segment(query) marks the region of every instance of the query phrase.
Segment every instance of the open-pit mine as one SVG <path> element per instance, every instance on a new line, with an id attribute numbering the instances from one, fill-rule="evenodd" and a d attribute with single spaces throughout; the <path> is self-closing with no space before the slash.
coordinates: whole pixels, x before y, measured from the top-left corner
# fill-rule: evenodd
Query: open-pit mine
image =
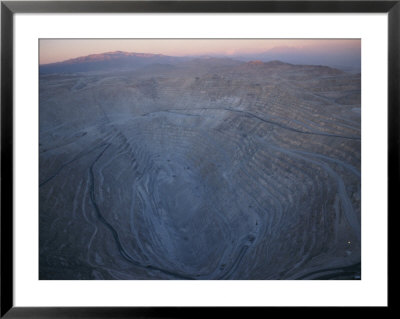
<path id="1" fill-rule="evenodd" d="M 159 59 L 130 68 L 111 65 L 102 70 L 85 70 L 51 67 L 40 72 L 39 137 L 39 279 L 173 279 L 225 280 L 308 279 L 359 279 L 361 275 L 361 121 L 360 75 L 325 66 L 288 64 L 278 61 L 240 61 L 224 58 L 195 58 L 163 61 Z"/>

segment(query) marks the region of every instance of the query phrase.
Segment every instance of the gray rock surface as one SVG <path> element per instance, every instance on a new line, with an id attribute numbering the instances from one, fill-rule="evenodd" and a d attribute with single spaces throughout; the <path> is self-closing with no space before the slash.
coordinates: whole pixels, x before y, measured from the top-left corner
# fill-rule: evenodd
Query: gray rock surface
<path id="1" fill-rule="evenodd" d="M 360 275 L 361 246 L 360 207 L 361 196 L 360 75 L 346 73 L 329 67 L 293 65 L 280 62 L 218 63 L 217 59 L 197 61 L 186 61 L 172 65 L 156 64 L 124 72 L 120 71 L 44 74 L 40 75 L 40 248 L 39 279 L 352 279 Z"/>

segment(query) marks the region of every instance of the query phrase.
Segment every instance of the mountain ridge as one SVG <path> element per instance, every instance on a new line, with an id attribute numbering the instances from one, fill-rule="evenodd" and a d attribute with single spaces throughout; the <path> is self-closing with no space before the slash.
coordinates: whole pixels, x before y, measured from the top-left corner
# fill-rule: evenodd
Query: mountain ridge
<path id="1" fill-rule="evenodd" d="M 338 69 L 328 66 L 300 64 L 294 64 L 275 59 L 266 61 L 256 59 L 247 61 L 244 61 L 230 57 L 220 56 L 210 57 L 212 56 L 187 56 L 183 57 L 149 53 L 118 51 L 98 53 L 57 62 L 39 65 L 40 74 L 62 73 L 91 72 L 100 72 L 114 70 L 123 70 L 130 71 L 135 70 L 152 65 L 164 65 L 190 67 L 196 66 L 202 68 L 208 68 L 221 67 L 241 70 L 276 69 L 282 68 L 286 69 L 311 67 L 309 68 L 324 68 L 336 74 Z"/>
<path id="2" fill-rule="evenodd" d="M 106 60 L 113 58 L 130 57 L 139 57 L 143 58 L 156 57 L 169 57 L 171 56 L 161 54 L 143 53 L 134 52 L 118 51 L 112 51 L 108 52 L 91 54 L 87 55 L 56 62 L 41 64 L 41 66 L 60 64 L 69 63 L 77 63 Z"/>

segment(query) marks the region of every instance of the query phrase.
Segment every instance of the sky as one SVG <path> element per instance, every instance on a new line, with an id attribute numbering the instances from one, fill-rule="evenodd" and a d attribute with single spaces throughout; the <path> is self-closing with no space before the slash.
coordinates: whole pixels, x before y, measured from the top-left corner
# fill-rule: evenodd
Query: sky
<path id="1" fill-rule="evenodd" d="M 273 59 L 281 57 L 286 62 L 319 61 L 327 61 L 331 64 L 340 63 L 347 65 L 359 63 L 361 58 L 361 39 L 356 39 L 41 39 L 39 43 L 40 55 L 40 64 L 44 64 L 63 61 L 73 58 L 92 54 L 119 51 L 160 54 L 176 56 L 208 55 L 221 56 Z"/>

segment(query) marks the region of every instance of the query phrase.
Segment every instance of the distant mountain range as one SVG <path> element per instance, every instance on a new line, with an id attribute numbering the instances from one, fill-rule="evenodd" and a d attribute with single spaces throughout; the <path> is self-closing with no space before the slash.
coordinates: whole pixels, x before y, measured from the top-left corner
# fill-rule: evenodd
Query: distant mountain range
<path id="1" fill-rule="evenodd" d="M 356 48 L 346 51 L 335 50 L 335 48 L 317 51 L 305 48 L 285 47 L 276 47 L 267 51 L 259 53 L 243 54 L 232 56 L 233 58 L 244 61 L 256 60 L 267 61 L 278 60 L 293 64 L 312 65 L 323 65 L 341 69 L 348 72 L 359 73 L 361 70 L 361 52 Z"/>
<path id="2" fill-rule="evenodd" d="M 40 65 L 40 73 L 69 73 L 95 71 L 103 71 L 111 69 L 118 69 L 131 70 L 154 64 L 175 64 L 187 60 L 187 58 L 169 56 L 160 54 L 138 53 L 130 52 L 116 51 L 114 52 L 110 52 L 98 54 L 93 54 L 60 62 Z"/>
<path id="3" fill-rule="evenodd" d="M 283 68 L 287 68 L 295 65 L 289 63 L 283 62 L 278 59 L 272 59 L 264 55 L 255 56 L 262 59 L 251 59 L 253 56 L 232 58 L 223 56 L 218 57 L 208 56 L 190 56 L 180 57 L 157 54 L 116 51 L 97 54 L 93 54 L 55 63 L 45 64 L 40 65 L 40 74 L 63 73 L 90 72 L 119 71 L 128 71 L 146 68 L 157 68 L 164 71 L 178 67 L 190 68 L 193 67 L 203 67 L 209 69 L 220 67 L 239 67 L 243 70 L 250 70 L 253 68 L 272 68 L 276 67 Z M 336 67 L 346 71 L 353 71 L 357 72 L 357 67 Z"/>

